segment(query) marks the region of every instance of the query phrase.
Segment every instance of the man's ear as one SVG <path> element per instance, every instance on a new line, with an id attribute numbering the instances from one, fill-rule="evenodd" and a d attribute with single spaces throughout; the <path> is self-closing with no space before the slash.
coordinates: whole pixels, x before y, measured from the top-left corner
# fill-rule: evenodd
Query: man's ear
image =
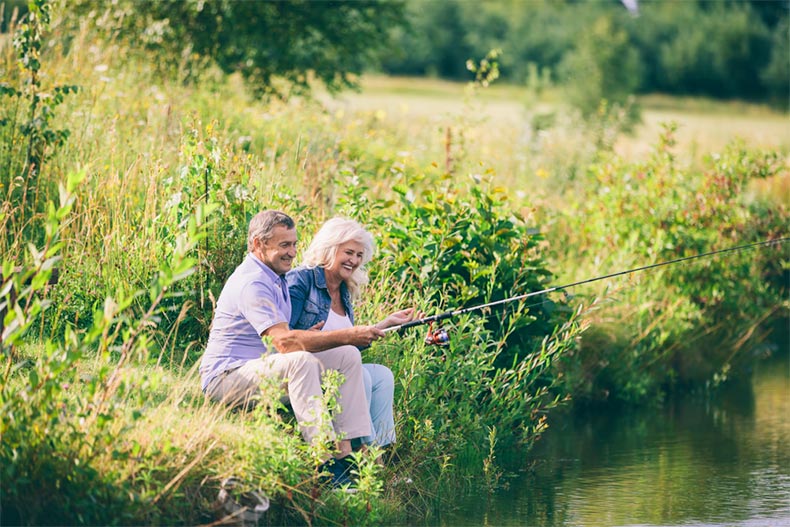
<path id="1" fill-rule="evenodd" d="M 258 238 L 252 239 L 252 245 L 250 253 L 254 254 L 259 258 L 261 258 L 262 251 L 264 247 L 264 244 L 262 240 Z"/>

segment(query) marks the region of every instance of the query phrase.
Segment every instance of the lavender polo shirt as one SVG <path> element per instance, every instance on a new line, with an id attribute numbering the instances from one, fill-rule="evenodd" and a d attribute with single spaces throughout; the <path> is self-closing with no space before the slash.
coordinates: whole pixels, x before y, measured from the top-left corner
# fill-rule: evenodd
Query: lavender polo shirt
<path id="1" fill-rule="evenodd" d="M 218 374 L 240 367 L 249 360 L 257 359 L 268 351 L 261 338 L 262 333 L 276 324 L 289 322 L 291 313 L 291 302 L 284 280 L 250 252 L 229 278 L 223 288 L 217 303 L 206 349 L 201 361 L 200 370 L 203 391 Z"/>

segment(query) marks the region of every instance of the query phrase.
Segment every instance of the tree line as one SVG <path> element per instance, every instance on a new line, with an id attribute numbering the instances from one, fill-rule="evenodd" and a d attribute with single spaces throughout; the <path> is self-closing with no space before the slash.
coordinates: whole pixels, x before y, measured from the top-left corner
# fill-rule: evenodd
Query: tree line
<path id="1" fill-rule="evenodd" d="M 498 58 L 501 79 L 515 84 L 526 83 L 534 72 L 556 84 L 589 86 L 587 62 L 596 62 L 597 85 L 616 99 L 618 93 L 660 93 L 746 99 L 787 105 L 790 94 L 790 0 L 704 0 L 624 2 L 620 0 L 401 0 L 256 2 L 179 0 L 73 0 L 64 11 L 76 23 L 93 22 L 110 37 L 124 39 L 134 46 L 154 53 L 160 63 L 188 76 L 210 62 L 227 72 L 240 72 L 260 91 L 282 92 L 277 83 L 304 90 L 314 78 L 334 90 L 354 85 L 354 75 L 367 71 L 468 80 L 467 59 L 479 60 L 494 48 L 502 51 Z M 25 14 L 26 0 L 0 0 L 0 30 L 6 31 L 14 11 Z M 638 11 L 626 9 L 626 4 L 637 5 Z"/>
<path id="2" fill-rule="evenodd" d="M 549 72 L 556 82 L 568 81 L 566 67 L 590 45 L 590 33 L 602 25 L 610 26 L 609 37 L 616 42 L 623 34 L 628 45 L 623 49 L 636 57 L 628 72 L 630 83 L 637 93 L 659 92 L 680 95 L 702 95 L 723 98 L 739 98 L 787 103 L 790 71 L 788 11 L 790 4 L 787 0 L 734 0 L 640 1 L 636 12 L 629 10 L 621 0 L 491 0 L 486 2 L 407 0 L 407 24 L 395 31 L 395 53 L 387 55 L 382 62 L 383 71 L 391 74 L 428 75 L 454 79 L 469 78 L 463 64 L 468 57 L 483 57 L 490 48 L 504 50 L 499 60 L 501 77 L 509 82 L 524 83 L 528 77 L 531 65 Z M 612 56 L 610 61 L 622 61 L 622 57 Z"/>

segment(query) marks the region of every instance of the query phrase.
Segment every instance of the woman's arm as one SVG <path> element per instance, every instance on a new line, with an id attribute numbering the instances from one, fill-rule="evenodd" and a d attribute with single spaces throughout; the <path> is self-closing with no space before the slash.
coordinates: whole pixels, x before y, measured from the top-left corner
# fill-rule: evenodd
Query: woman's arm
<path id="1" fill-rule="evenodd" d="M 403 310 L 397 311 L 391 314 L 383 320 L 374 325 L 375 327 L 382 330 L 394 326 L 398 326 L 407 323 L 415 318 L 415 312 L 414 308 L 408 308 Z M 423 313 L 418 312 L 416 317 L 421 317 Z"/>

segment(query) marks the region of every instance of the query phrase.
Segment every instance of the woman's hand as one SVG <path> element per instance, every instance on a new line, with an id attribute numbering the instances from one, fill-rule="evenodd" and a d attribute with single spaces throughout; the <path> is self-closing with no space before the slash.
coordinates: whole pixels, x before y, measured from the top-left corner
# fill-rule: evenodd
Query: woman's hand
<path id="1" fill-rule="evenodd" d="M 415 319 L 416 318 L 422 318 L 423 314 L 421 311 L 417 311 L 413 308 L 406 309 L 394 312 L 375 325 L 380 329 L 384 329 L 395 326 L 399 326 Z"/>
<path id="2" fill-rule="evenodd" d="M 323 327 L 325 323 L 325 321 L 319 321 L 319 322 L 309 328 L 308 327 L 308 331 L 320 331 Z"/>

